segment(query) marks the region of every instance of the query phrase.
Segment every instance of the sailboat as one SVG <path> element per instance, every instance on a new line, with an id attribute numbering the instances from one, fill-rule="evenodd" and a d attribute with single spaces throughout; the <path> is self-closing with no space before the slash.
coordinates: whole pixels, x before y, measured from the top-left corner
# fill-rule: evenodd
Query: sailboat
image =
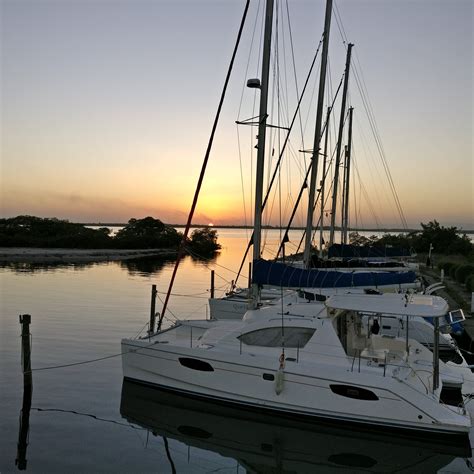
<path id="1" fill-rule="evenodd" d="M 260 241 L 262 209 L 268 200 L 269 190 L 262 204 L 262 185 L 257 184 L 255 206 L 255 223 L 254 230 L 237 275 L 239 275 L 251 245 L 253 245 L 252 279 L 253 298 L 263 296 L 259 304 L 277 304 L 279 289 L 311 289 L 325 295 L 351 291 L 357 288 L 370 291 L 396 291 L 417 290 L 422 286 L 419 279 L 413 268 L 408 268 L 404 262 L 380 260 L 380 255 L 351 255 L 351 263 L 346 258 L 349 251 L 360 253 L 360 249 L 355 249 L 347 245 L 349 188 L 350 176 L 350 154 L 352 139 L 352 125 L 353 107 L 349 108 L 349 130 L 346 157 L 347 163 L 344 171 L 342 245 L 334 244 L 338 178 L 342 146 L 351 59 L 352 44 L 348 43 L 347 50 L 337 147 L 331 217 L 330 258 L 339 250 L 339 258 L 336 262 L 327 259 L 323 261 L 312 254 L 311 250 L 317 174 L 323 128 L 325 128 L 324 160 L 320 194 L 321 206 L 321 245 L 322 241 L 323 202 L 329 120 L 332 108 L 328 107 L 326 122 L 323 127 L 323 109 L 332 3 L 328 3 L 326 11 L 315 130 L 312 160 L 305 177 L 302 189 L 306 188 L 306 181 L 311 171 L 310 180 L 303 260 L 294 261 L 290 263 L 279 260 L 266 260 L 262 258 Z M 241 318 L 247 308 L 249 299 L 253 301 L 248 288 L 238 288 L 234 287 L 222 298 L 209 300 L 210 316 L 216 319 Z M 262 172 L 260 168 L 263 158 L 265 139 L 265 123 L 260 119 L 257 170 L 257 183 Z M 283 249 L 293 217 L 301 196 L 300 192 L 290 221 L 277 254 Z M 265 109 L 260 110 L 260 118 L 266 115 L 266 98 Z M 269 187 L 274 183 L 274 174 Z M 265 96 L 262 89 L 261 100 Z M 373 263 L 374 256 L 379 260 Z"/>
<path id="2" fill-rule="evenodd" d="M 394 431 L 422 432 L 426 435 L 465 439 L 471 426 L 470 416 L 465 407 L 462 394 L 463 377 L 439 360 L 439 321 L 447 312 L 447 303 L 437 296 L 389 294 L 380 295 L 358 294 L 333 295 L 321 304 L 291 303 L 265 307 L 259 305 L 260 286 L 254 278 L 251 288 L 251 307 L 242 320 L 207 320 L 181 321 L 166 329 L 161 328 L 162 312 L 157 332 L 151 329 L 146 338 L 122 340 L 123 378 L 185 396 L 269 414 L 311 420 L 320 420 Z M 260 104 L 255 209 L 254 262 L 260 259 L 260 236 L 262 212 L 262 187 L 268 82 L 273 18 L 273 0 L 266 0 L 265 28 L 261 79 L 258 83 L 260 91 Z M 434 347 L 432 352 L 407 334 L 405 338 L 381 336 L 363 324 L 363 318 L 368 315 L 375 317 L 381 314 L 391 314 L 406 318 L 431 317 L 434 322 Z M 328 0 L 326 19 L 330 16 L 332 1 Z"/>

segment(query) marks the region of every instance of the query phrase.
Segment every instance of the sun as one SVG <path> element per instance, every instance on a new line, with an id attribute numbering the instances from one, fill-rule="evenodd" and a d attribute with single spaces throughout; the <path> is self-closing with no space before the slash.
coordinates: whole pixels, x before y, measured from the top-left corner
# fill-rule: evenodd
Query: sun
<path id="1" fill-rule="evenodd" d="M 208 227 L 213 227 L 214 225 L 211 221 L 209 224 L 208 222 Z"/>

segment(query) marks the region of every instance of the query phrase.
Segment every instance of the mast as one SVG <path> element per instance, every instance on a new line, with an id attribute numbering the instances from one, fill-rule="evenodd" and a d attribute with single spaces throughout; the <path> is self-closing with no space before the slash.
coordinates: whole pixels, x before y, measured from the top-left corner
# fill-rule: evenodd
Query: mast
<path id="1" fill-rule="evenodd" d="M 349 43 L 347 51 L 345 70 L 345 74 L 341 107 L 340 119 L 338 136 L 336 156 L 335 170 L 332 201 L 330 237 L 329 245 L 334 245 L 334 236 L 337 201 L 337 197 L 339 174 L 340 160 L 341 156 L 342 136 L 344 124 L 346 105 L 348 83 L 349 77 L 351 54 L 353 44 Z"/>
<path id="2" fill-rule="evenodd" d="M 345 145 L 343 154 L 344 158 L 343 164 L 341 165 L 343 170 L 343 179 L 341 197 L 342 200 L 341 205 L 341 223 L 340 227 L 341 237 L 341 243 L 343 243 L 344 228 L 345 216 L 344 211 L 345 213 L 345 201 L 346 193 L 345 195 L 346 185 L 346 169 L 347 149 L 347 145 Z"/>
<path id="3" fill-rule="evenodd" d="M 323 113 L 324 94 L 325 86 L 327 63 L 332 7 L 332 0 L 327 0 L 326 6 L 324 32 L 324 39 L 322 53 L 318 98 L 317 110 L 312 159 L 311 157 L 312 164 L 310 184 L 309 188 L 308 207 L 305 238 L 304 257 L 305 268 L 309 268 L 311 264 L 311 246 L 314 206 L 319 155 L 322 117 Z"/>
<path id="4" fill-rule="evenodd" d="M 323 160 L 322 177 L 321 184 L 320 201 L 321 205 L 320 224 L 320 234 L 319 255 L 320 259 L 323 255 L 323 241 L 324 219 L 324 208 L 325 186 L 325 182 L 326 168 L 328 148 L 328 144 L 329 128 L 330 122 L 329 122 L 331 111 L 331 107 L 327 107 L 326 126 L 325 134 L 324 151 Z"/>
<path id="5" fill-rule="evenodd" d="M 269 73 L 273 19 L 273 12 L 274 0 L 267 0 L 266 5 L 262 69 L 260 88 L 260 101 L 257 154 L 256 175 L 255 202 L 253 244 L 253 261 L 260 259 L 261 247 L 262 209 L 263 186 L 265 146 L 267 114 L 267 108 Z M 259 299 L 259 289 L 257 284 L 252 283 L 251 292 L 251 297 L 249 305 L 252 309 L 256 307 Z"/>
<path id="6" fill-rule="evenodd" d="M 349 107 L 349 112 L 348 142 L 346 149 L 346 154 L 345 159 L 346 163 L 345 172 L 345 190 L 343 215 L 342 238 L 342 243 L 347 244 L 348 223 L 349 215 L 349 204 L 350 174 L 351 155 L 352 137 L 352 127 L 353 111 L 353 107 Z"/>

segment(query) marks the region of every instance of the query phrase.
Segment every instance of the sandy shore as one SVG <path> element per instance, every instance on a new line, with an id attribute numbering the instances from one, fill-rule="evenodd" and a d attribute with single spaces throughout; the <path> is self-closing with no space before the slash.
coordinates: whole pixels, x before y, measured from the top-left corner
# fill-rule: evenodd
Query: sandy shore
<path id="1" fill-rule="evenodd" d="M 0 262 L 5 263 L 17 262 L 28 263 L 77 263 L 106 261 L 125 260 L 137 258 L 160 256 L 173 256 L 178 253 L 172 249 L 74 249 L 52 248 L 42 248 L 0 247 Z"/>

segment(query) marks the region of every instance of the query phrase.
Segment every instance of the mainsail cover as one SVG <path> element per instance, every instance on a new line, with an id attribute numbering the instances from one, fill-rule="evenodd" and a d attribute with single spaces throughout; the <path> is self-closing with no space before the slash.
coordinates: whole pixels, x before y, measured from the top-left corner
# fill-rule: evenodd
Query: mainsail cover
<path id="1" fill-rule="evenodd" d="M 330 288 L 353 287 L 376 287 L 380 286 L 410 284 L 415 282 L 417 277 L 414 271 L 380 271 L 376 272 L 364 271 L 330 271 L 322 269 L 309 269 L 298 268 L 282 263 L 260 259 L 254 261 L 252 279 L 253 283 L 280 287 L 303 288 Z"/>

